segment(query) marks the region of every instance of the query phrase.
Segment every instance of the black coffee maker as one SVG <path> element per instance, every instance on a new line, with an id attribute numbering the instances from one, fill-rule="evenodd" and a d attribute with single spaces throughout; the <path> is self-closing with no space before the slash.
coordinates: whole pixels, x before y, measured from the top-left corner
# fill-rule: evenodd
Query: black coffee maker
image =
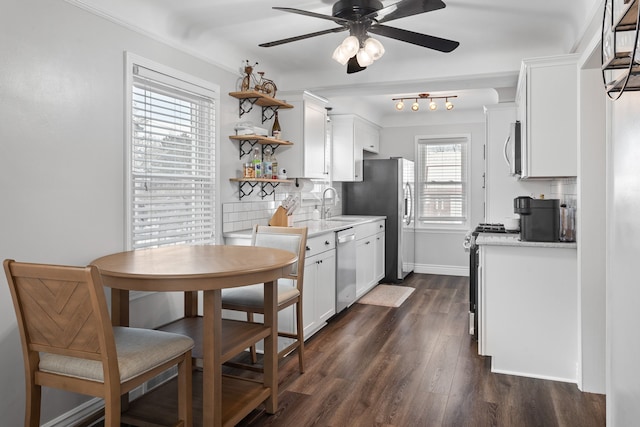
<path id="1" fill-rule="evenodd" d="M 554 242 L 559 240 L 559 199 L 536 199 L 526 196 L 522 196 L 514 198 L 514 213 L 520 214 L 520 237 L 522 241 Z"/>

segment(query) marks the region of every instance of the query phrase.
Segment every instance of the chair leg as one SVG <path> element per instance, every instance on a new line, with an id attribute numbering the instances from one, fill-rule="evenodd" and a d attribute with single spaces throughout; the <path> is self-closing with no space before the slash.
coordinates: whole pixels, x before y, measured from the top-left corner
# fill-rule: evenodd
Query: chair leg
<path id="1" fill-rule="evenodd" d="M 104 401 L 105 408 L 104 411 L 105 415 L 104 422 L 104 427 L 120 427 L 121 415 L 121 403 L 120 394 L 116 393 L 111 390 L 107 390 L 105 394 Z M 118 389 L 119 392 L 119 386 Z"/>
<path id="2" fill-rule="evenodd" d="M 299 300 L 296 304 L 296 328 L 298 343 L 298 351 L 299 367 L 300 373 L 304 373 L 305 368 L 304 355 L 304 329 L 303 322 L 302 301 Z"/>
<path id="3" fill-rule="evenodd" d="M 178 406 L 179 418 L 183 423 L 184 427 L 192 427 L 193 420 L 192 411 L 192 360 L 191 351 L 189 351 L 178 365 Z"/>
<path id="4" fill-rule="evenodd" d="M 26 389 L 25 423 L 25 427 L 39 427 L 40 425 L 41 395 L 41 386 L 37 385 L 32 382 L 27 382 Z"/>
<path id="5" fill-rule="evenodd" d="M 257 363 L 257 356 L 256 347 L 257 346 L 254 345 L 250 346 L 250 353 L 252 365 Z M 254 321 L 254 316 L 252 312 L 247 312 L 247 319 L 250 323 Z"/>

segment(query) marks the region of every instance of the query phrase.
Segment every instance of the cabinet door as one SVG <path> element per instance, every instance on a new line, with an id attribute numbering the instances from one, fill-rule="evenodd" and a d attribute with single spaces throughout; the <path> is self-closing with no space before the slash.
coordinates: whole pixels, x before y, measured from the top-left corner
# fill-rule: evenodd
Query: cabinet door
<path id="1" fill-rule="evenodd" d="M 374 271 L 374 285 L 384 278 L 385 272 L 385 232 L 383 231 L 375 234 L 375 242 L 374 246 L 375 250 Z"/>
<path id="2" fill-rule="evenodd" d="M 523 137 L 523 178 L 547 178 L 577 176 L 577 80 L 578 72 L 576 64 L 577 55 L 567 55 L 565 56 L 527 60 L 521 73 L 521 98 L 519 108 L 524 108 Z"/>
<path id="3" fill-rule="evenodd" d="M 315 311 L 318 325 L 322 326 L 329 318 L 335 314 L 336 292 L 336 259 L 335 250 L 330 250 L 319 255 L 319 263 L 317 269 L 317 277 L 315 289 Z"/>
<path id="4" fill-rule="evenodd" d="M 325 137 L 326 111 L 324 107 L 305 101 L 304 109 L 304 177 L 313 178 L 328 178 L 328 172 L 325 168 Z"/>
<path id="5" fill-rule="evenodd" d="M 306 340 L 310 336 L 319 328 L 317 318 L 315 307 L 315 297 L 318 280 L 318 262 L 320 255 L 310 257 L 306 258 L 305 265 L 303 291 L 303 314 L 304 336 Z"/>
<path id="6" fill-rule="evenodd" d="M 372 124 L 363 123 L 360 127 L 360 131 L 362 134 L 358 139 L 358 135 L 356 140 L 360 139 L 360 144 L 363 150 L 374 153 L 379 153 L 379 131 L 377 127 Z"/>
<path id="7" fill-rule="evenodd" d="M 374 265 L 375 251 L 374 246 L 375 236 L 372 235 L 356 241 L 356 297 L 359 298 L 363 295 L 373 286 L 374 280 Z"/>
<path id="8" fill-rule="evenodd" d="M 349 182 L 354 181 L 355 173 L 354 146 L 354 120 L 352 115 L 331 116 L 332 128 L 332 149 L 333 153 L 332 166 L 332 179 L 335 181 Z"/>
<path id="9" fill-rule="evenodd" d="M 279 111 L 279 120 L 282 127 L 282 134 L 284 139 L 293 143 L 293 145 L 281 145 L 275 152 L 280 170 L 285 169 L 289 177 L 298 178 L 328 178 L 329 170 L 326 166 L 325 158 L 326 126 L 326 101 L 306 92 L 302 94 L 294 94 L 287 97 L 287 102 L 291 104 L 293 108 Z"/>

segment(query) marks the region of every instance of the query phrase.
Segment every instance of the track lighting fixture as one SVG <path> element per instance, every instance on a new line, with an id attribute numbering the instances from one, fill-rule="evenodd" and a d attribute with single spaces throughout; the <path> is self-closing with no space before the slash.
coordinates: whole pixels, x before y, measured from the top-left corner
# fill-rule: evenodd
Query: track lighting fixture
<path id="1" fill-rule="evenodd" d="M 446 110 L 452 110 L 454 107 L 453 103 L 448 99 L 453 98 L 457 98 L 457 95 L 439 96 L 432 96 L 427 93 L 421 93 L 416 96 L 410 96 L 399 98 L 392 98 L 392 101 L 396 101 L 395 108 L 399 111 L 403 110 L 404 106 L 404 99 L 414 99 L 414 103 L 410 106 L 412 111 L 419 111 L 419 99 L 429 99 L 429 111 L 435 111 L 438 107 L 438 106 L 434 99 L 445 99 L 445 106 Z"/>

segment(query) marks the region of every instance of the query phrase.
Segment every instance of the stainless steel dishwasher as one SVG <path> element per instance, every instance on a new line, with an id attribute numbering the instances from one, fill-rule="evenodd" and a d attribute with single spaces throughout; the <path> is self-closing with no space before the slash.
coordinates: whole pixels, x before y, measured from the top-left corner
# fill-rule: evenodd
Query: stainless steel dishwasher
<path id="1" fill-rule="evenodd" d="M 355 232 L 354 228 L 349 228 L 336 232 L 336 313 L 340 312 L 351 305 L 355 301 L 356 295 L 356 259 Z"/>

